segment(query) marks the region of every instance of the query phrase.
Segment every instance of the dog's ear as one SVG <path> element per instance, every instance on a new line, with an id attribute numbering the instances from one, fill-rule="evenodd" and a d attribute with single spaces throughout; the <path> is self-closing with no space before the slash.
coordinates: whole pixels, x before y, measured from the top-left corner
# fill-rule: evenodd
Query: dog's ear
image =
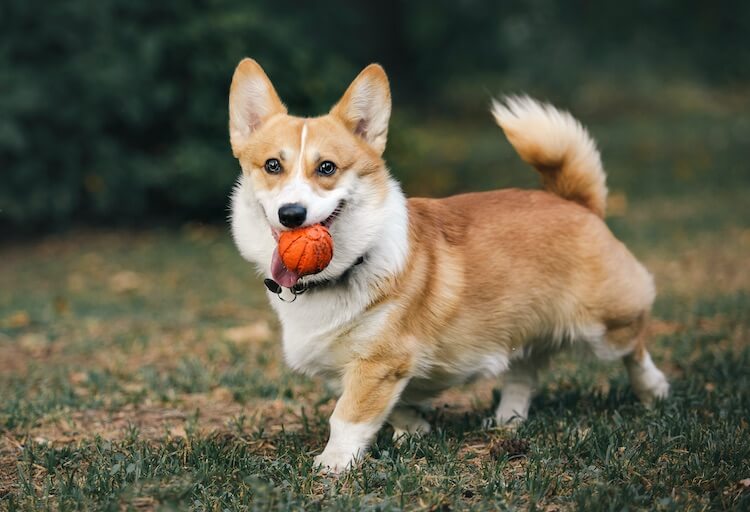
<path id="1" fill-rule="evenodd" d="M 238 65 L 234 73 L 230 89 L 229 102 L 229 122 L 230 140 L 233 152 L 236 158 L 250 135 L 256 130 L 270 117 L 277 114 L 285 114 L 287 110 L 261 66 L 253 59 L 245 58 Z"/>
<path id="2" fill-rule="evenodd" d="M 384 70 L 379 64 L 370 64 L 355 79 L 339 101 L 332 109 L 330 113 L 338 118 L 356 135 L 362 138 L 381 155 L 386 145 L 388 126 L 391 110 L 391 97 L 388 79 Z"/>

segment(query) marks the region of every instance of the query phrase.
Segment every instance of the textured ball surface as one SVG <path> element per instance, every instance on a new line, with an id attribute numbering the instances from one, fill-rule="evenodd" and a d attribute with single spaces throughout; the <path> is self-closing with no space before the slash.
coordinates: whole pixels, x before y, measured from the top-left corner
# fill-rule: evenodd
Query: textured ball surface
<path id="1" fill-rule="evenodd" d="M 308 227 L 282 232 L 279 237 L 278 246 L 278 251 L 282 262 L 287 269 L 301 276 L 313 274 L 320 272 L 329 264 L 333 256 L 333 240 L 328 230 L 319 223 Z"/>

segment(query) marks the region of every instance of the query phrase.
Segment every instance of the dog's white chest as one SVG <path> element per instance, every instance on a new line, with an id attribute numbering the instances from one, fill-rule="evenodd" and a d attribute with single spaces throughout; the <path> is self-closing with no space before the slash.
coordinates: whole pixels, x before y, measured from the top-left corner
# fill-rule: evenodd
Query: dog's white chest
<path id="1" fill-rule="evenodd" d="M 284 322 L 283 333 L 283 348 L 285 361 L 291 368 L 310 375 L 319 374 L 327 374 L 342 366 L 349 357 L 348 351 L 344 345 L 338 342 L 338 337 L 335 332 L 331 332 L 307 330 L 298 322 L 292 323 L 296 325 L 288 325 L 292 322 Z"/>
<path id="2" fill-rule="evenodd" d="M 302 297 L 297 302 L 289 304 L 275 304 L 275 308 L 279 314 L 283 329 L 283 346 L 285 359 L 288 365 L 294 369 L 309 374 L 339 374 L 345 365 L 355 357 L 366 355 L 369 348 L 384 328 L 392 306 L 385 304 L 366 311 L 367 299 L 356 293 L 334 293 L 333 291 Z"/>

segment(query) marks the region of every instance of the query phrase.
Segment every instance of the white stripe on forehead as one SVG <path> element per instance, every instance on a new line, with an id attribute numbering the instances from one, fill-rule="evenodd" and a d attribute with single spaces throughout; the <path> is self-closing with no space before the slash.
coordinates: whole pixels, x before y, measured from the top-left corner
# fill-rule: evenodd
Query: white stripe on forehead
<path id="1" fill-rule="evenodd" d="M 305 121 L 302 127 L 300 138 L 300 144 L 297 162 L 288 181 L 278 193 L 275 198 L 281 205 L 289 203 L 300 203 L 309 208 L 311 203 L 317 195 L 310 185 L 305 175 L 304 168 L 304 158 L 307 134 L 307 125 Z"/>
<path id="2" fill-rule="evenodd" d="M 301 136 L 299 152 L 298 157 L 297 167 L 299 171 L 300 175 L 304 175 L 304 156 L 305 146 L 307 134 L 307 125 L 304 121 L 301 132 Z"/>

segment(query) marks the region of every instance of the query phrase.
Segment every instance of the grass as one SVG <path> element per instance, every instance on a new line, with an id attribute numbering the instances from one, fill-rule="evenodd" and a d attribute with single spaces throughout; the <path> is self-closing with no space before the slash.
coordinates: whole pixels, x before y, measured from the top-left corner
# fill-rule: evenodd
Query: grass
<path id="1" fill-rule="evenodd" d="M 430 418 L 436 432 L 395 445 L 386 427 L 362 465 L 339 480 L 318 476 L 311 470 L 312 457 L 323 448 L 335 395 L 322 381 L 294 375 L 282 363 L 277 324 L 266 304 L 259 279 L 239 257 L 224 228 L 188 225 L 177 231 L 75 232 L 2 247 L 0 258 L 0 509 L 11 510 L 185 510 L 285 509 L 302 510 L 517 510 L 750 510 L 750 210 L 750 185 L 734 120 L 670 113 L 648 125 L 635 116 L 619 122 L 595 121 L 593 131 L 600 137 L 612 178 L 612 228 L 654 272 L 660 292 L 651 329 L 653 354 L 672 382 L 673 396 L 650 412 L 637 404 L 621 367 L 567 356 L 558 359 L 546 376 L 527 423 L 514 433 L 482 430 L 481 421 L 498 401 L 501 382 L 482 381 L 438 398 Z M 453 132 L 438 123 L 431 133 L 415 133 L 415 155 L 457 150 L 474 140 L 473 177 L 483 165 L 491 140 Z M 519 164 L 507 162 L 511 173 L 479 184 L 484 187 L 524 182 L 533 176 Z M 668 139 L 678 126 L 686 135 L 679 144 Z M 463 187 L 450 171 L 446 190 Z M 489 124 L 485 127 L 497 145 L 500 135 Z M 715 135 L 704 144 L 695 143 L 703 132 Z M 716 167 L 727 170 L 719 179 L 710 178 Z M 666 176 L 656 175 L 655 165 L 664 164 Z"/>

